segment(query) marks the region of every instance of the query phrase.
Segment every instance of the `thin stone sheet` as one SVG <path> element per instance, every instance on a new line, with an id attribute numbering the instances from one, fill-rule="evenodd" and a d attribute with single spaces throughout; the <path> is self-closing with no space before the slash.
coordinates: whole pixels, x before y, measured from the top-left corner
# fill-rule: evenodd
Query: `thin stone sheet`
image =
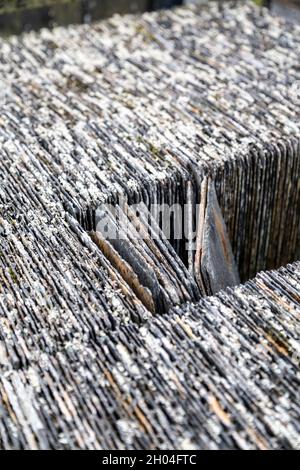
<path id="1" fill-rule="evenodd" d="M 39 198 L 51 200 L 54 211 L 67 210 L 85 227 L 91 213 L 104 201 L 115 201 L 117 195 L 126 195 L 130 203 L 141 200 L 147 204 L 159 202 L 170 204 L 186 200 L 187 186 L 191 182 L 195 201 L 199 203 L 199 189 L 204 176 L 209 175 L 213 178 L 236 261 L 243 281 L 252 277 L 260 270 L 274 269 L 299 257 L 299 224 L 295 209 L 299 200 L 299 56 L 300 52 L 299 27 L 288 25 L 248 2 L 232 2 L 222 8 L 214 1 L 209 6 L 184 8 L 136 16 L 116 17 L 100 23 L 47 30 L 0 41 L 0 67 L 1 93 L 0 142 L 1 160 L 7 171 L 13 171 L 16 180 L 26 174 L 27 191 L 32 199 L 38 187 Z M 288 223 L 291 234 L 284 230 Z"/>
<path id="2" fill-rule="evenodd" d="M 105 22 L 27 34 L 0 42 L 0 76 L 3 83 L 1 122 L 1 148 L 10 153 L 11 163 L 22 167 L 19 152 L 12 146 L 25 144 L 28 150 L 27 165 L 35 178 L 40 166 L 51 174 L 50 186 L 60 199 L 73 200 L 82 208 L 96 206 L 111 193 L 137 191 L 148 183 L 163 182 L 174 173 L 213 173 L 226 162 L 243 159 L 253 144 L 262 147 L 290 138 L 299 138 L 299 93 L 299 26 L 284 26 L 280 19 L 272 18 L 266 10 L 261 11 L 249 2 L 235 2 L 223 9 L 213 2 L 211 6 L 185 8 L 135 16 L 115 17 Z"/>
<path id="3" fill-rule="evenodd" d="M 205 10 L 192 7 L 134 17 L 115 18 L 95 25 L 54 29 L 0 41 L 1 114 L 0 127 L 0 448 L 142 449 L 197 448 L 299 448 L 299 262 L 269 273 L 261 273 L 247 284 L 194 303 L 180 305 L 163 315 L 153 316 L 85 230 L 93 227 L 93 211 L 104 201 L 119 202 L 115 194 L 126 195 L 128 202 L 184 202 L 189 189 L 197 203 L 202 182 L 208 175 L 213 181 L 242 280 L 252 277 L 258 270 L 286 265 L 299 255 L 299 204 L 300 146 L 298 94 L 300 38 L 298 26 L 289 26 L 246 2 L 220 8 L 214 3 Z"/>
<path id="4" fill-rule="evenodd" d="M 33 321 L 37 342 L 54 351 L 61 349 L 58 331 L 64 331 L 63 336 L 72 339 L 85 334 L 102 335 L 107 331 L 115 329 L 118 324 L 125 324 L 130 321 L 141 323 L 151 316 L 132 291 L 129 285 L 125 284 L 121 276 L 78 223 L 70 217 L 66 221 L 42 211 L 39 217 L 31 207 L 28 211 L 18 215 L 6 213 L 6 218 L 0 216 L 0 235 L 1 239 L 0 260 L 0 301 L 1 318 L 5 324 L 7 319 L 13 321 L 7 325 L 12 335 L 16 334 L 13 320 L 15 311 L 22 312 L 22 316 L 28 319 L 29 328 Z M 33 340 L 30 331 L 23 332 Z M 51 340 L 51 327 L 54 335 Z M 15 337 L 16 345 L 19 341 Z"/>
<path id="5" fill-rule="evenodd" d="M 47 347 L 36 337 L 33 315 L 24 315 L 19 307 L 1 317 L 0 368 L 0 441 L 3 448 L 127 449 L 211 449 L 220 448 L 260 449 L 299 448 L 300 409 L 299 404 L 299 365 L 300 359 L 299 336 L 299 291 L 300 265 L 296 263 L 278 271 L 260 274 L 255 280 L 235 289 L 175 310 L 170 314 L 156 317 L 139 328 L 135 324 L 121 326 L 114 331 L 96 334 L 93 324 L 87 327 L 84 334 L 65 335 L 66 327 L 59 323 L 60 312 L 51 314 L 48 345 L 52 338 L 55 347 Z M 58 339 L 54 337 L 57 326 Z"/>

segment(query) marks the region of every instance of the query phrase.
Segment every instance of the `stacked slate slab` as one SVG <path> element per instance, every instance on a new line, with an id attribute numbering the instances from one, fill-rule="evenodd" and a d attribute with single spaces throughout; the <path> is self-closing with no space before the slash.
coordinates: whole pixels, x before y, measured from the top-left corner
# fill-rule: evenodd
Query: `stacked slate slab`
<path id="1" fill-rule="evenodd" d="M 17 172 L 27 171 L 35 181 L 44 175 L 47 193 L 83 223 L 90 211 L 97 208 L 101 202 L 116 198 L 117 194 L 126 194 L 131 202 L 141 199 L 145 202 L 181 202 L 187 199 L 187 186 L 191 182 L 193 199 L 199 202 L 201 180 L 209 173 L 213 178 L 242 280 L 253 277 L 258 270 L 276 268 L 293 260 L 299 243 L 298 218 L 294 209 L 299 193 L 297 182 L 299 173 L 299 44 L 297 27 L 282 27 L 280 22 L 250 5 L 221 9 L 214 3 L 199 12 L 193 8 L 147 14 L 140 17 L 118 17 L 92 26 L 81 26 L 29 34 L 1 42 L 0 69 L 2 83 L 1 150 Z"/>
<path id="2" fill-rule="evenodd" d="M 116 17 L 93 25 L 44 30 L 0 41 L 0 280 L 0 448 L 7 449 L 125 449 L 300 448 L 299 357 L 299 278 L 300 142 L 299 111 L 300 54 L 299 27 L 286 24 L 248 2 L 230 3 L 224 7 L 214 2 L 206 8 L 188 7 L 137 16 Z M 199 288 L 197 257 L 174 240 L 161 243 L 146 240 L 139 254 L 139 272 L 130 256 L 108 243 L 96 229 L 96 213 L 103 202 L 117 206 L 124 197 L 128 205 L 141 202 L 149 209 L 152 203 L 191 203 L 193 224 L 198 205 L 209 199 L 210 186 L 216 195 L 211 212 L 221 211 L 242 282 L 261 272 L 251 282 L 207 296 L 218 289 Z M 158 290 L 145 283 L 143 261 L 153 274 Z M 211 285 L 214 274 L 206 272 Z"/>
<path id="3" fill-rule="evenodd" d="M 299 294 L 300 264 L 296 263 L 280 270 L 262 274 L 245 285 L 203 300 L 199 304 L 187 305 L 168 314 L 157 316 L 140 327 L 133 323 L 124 323 L 117 328 L 97 328 L 103 315 L 101 306 L 95 312 L 94 324 L 89 324 L 87 306 L 69 314 L 67 305 L 58 306 L 50 311 L 37 303 L 34 310 L 27 299 L 27 314 L 15 295 L 1 294 L 0 390 L 1 396 L 1 412 L 0 429 L 1 447 L 7 449 L 197 449 L 233 448 L 248 449 L 299 449 L 299 365 L 300 361 L 299 338 Z M 76 287 L 70 290 L 76 306 Z"/>

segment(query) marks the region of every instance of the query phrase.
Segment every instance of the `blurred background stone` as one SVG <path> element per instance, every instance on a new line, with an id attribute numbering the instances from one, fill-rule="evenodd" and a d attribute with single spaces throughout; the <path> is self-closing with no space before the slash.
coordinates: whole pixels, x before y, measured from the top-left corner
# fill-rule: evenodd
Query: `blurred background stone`
<path id="1" fill-rule="evenodd" d="M 106 18 L 116 13 L 124 14 L 127 13 L 135 13 L 160 8 L 165 8 L 182 4 L 182 0 L 76 0 L 25 0 L 21 1 L 11 0 L 2 0 L 0 3 L 0 34 L 5 35 L 14 34 L 18 34 L 22 32 L 43 27 L 51 27 L 57 25 L 62 25 L 79 23 Z"/>
<path id="2" fill-rule="evenodd" d="M 300 23 L 300 1 L 298 0 L 274 0 L 272 3 L 272 9 L 275 13 L 283 16 L 294 22 Z"/>
<path id="3" fill-rule="evenodd" d="M 273 12 L 290 20 L 297 23 L 300 23 L 300 0 L 253 0 L 256 4 L 270 8 Z M 211 0 L 184 0 L 184 4 L 202 4 L 206 3 Z M 223 4 L 224 2 L 227 0 L 223 0 Z"/>
<path id="4" fill-rule="evenodd" d="M 58 25 L 64 25 L 88 22 L 108 17 L 116 13 L 124 14 L 127 13 L 133 13 L 162 8 L 169 8 L 177 5 L 193 3 L 203 4 L 212 0 L 99 0 L 0 0 L 0 34 L 4 36 L 12 34 L 19 34 L 24 31 L 35 30 L 44 27 L 52 27 Z M 295 22 L 300 22 L 300 0 L 253 0 L 256 4 L 268 6 L 277 14 L 281 15 Z M 222 4 L 229 0 L 220 0 Z"/>

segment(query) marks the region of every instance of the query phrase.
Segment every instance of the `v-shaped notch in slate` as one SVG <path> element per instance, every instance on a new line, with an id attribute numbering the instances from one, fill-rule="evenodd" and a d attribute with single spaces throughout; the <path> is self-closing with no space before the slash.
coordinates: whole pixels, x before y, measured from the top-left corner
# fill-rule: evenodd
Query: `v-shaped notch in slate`
<path id="1" fill-rule="evenodd" d="M 206 177 L 201 186 L 200 204 L 197 208 L 198 216 L 196 235 L 195 240 L 189 240 L 185 245 L 188 252 L 188 266 L 186 266 L 153 216 L 152 212 L 143 203 L 139 204 L 138 214 L 131 206 L 125 203 L 116 206 L 111 210 L 105 206 L 98 208 L 96 218 L 96 230 L 89 233 L 93 240 L 146 307 L 151 313 L 164 313 L 174 306 L 187 302 L 193 302 L 204 296 L 213 294 L 229 286 L 233 286 L 240 283 L 239 277 L 225 225 L 218 202 L 213 181 Z M 194 225 L 193 217 L 184 217 L 185 223 Z M 187 206 L 184 210 L 195 214 L 195 209 Z M 192 234 L 192 227 L 187 227 L 185 233 Z M 175 225 L 177 220 L 172 220 Z"/>

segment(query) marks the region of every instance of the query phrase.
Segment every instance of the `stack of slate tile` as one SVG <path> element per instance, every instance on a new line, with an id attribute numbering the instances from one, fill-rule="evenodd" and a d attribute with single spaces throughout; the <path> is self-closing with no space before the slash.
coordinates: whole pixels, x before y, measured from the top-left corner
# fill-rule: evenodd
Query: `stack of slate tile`
<path id="1" fill-rule="evenodd" d="M 125 449 L 300 448 L 299 262 L 300 161 L 299 28 L 285 23 L 247 2 L 227 4 L 224 8 L 213 2 L 208 8 L 188 7 L 137 16 L 118 17 L 93 25 L 46 30 L 0 41 L 0 175 L 0 448 L 9 449 Z M 151 223 L 159 237 L 148 236 L 152 205 L 182 206 L 189 234 L 196 225 L 194 249 L 187 238 L 165 238 L 159 220 Z M 104 203 L 126 210 L 129 231 L 123 240 L 107 239 L 99 228 Z M 139 202 L 143 208 L 142 225 L 131 207 Z M 135 237 L 138 224 L 145 236 Z M 110 225 L 118 224 L 109 214 Z"/>

